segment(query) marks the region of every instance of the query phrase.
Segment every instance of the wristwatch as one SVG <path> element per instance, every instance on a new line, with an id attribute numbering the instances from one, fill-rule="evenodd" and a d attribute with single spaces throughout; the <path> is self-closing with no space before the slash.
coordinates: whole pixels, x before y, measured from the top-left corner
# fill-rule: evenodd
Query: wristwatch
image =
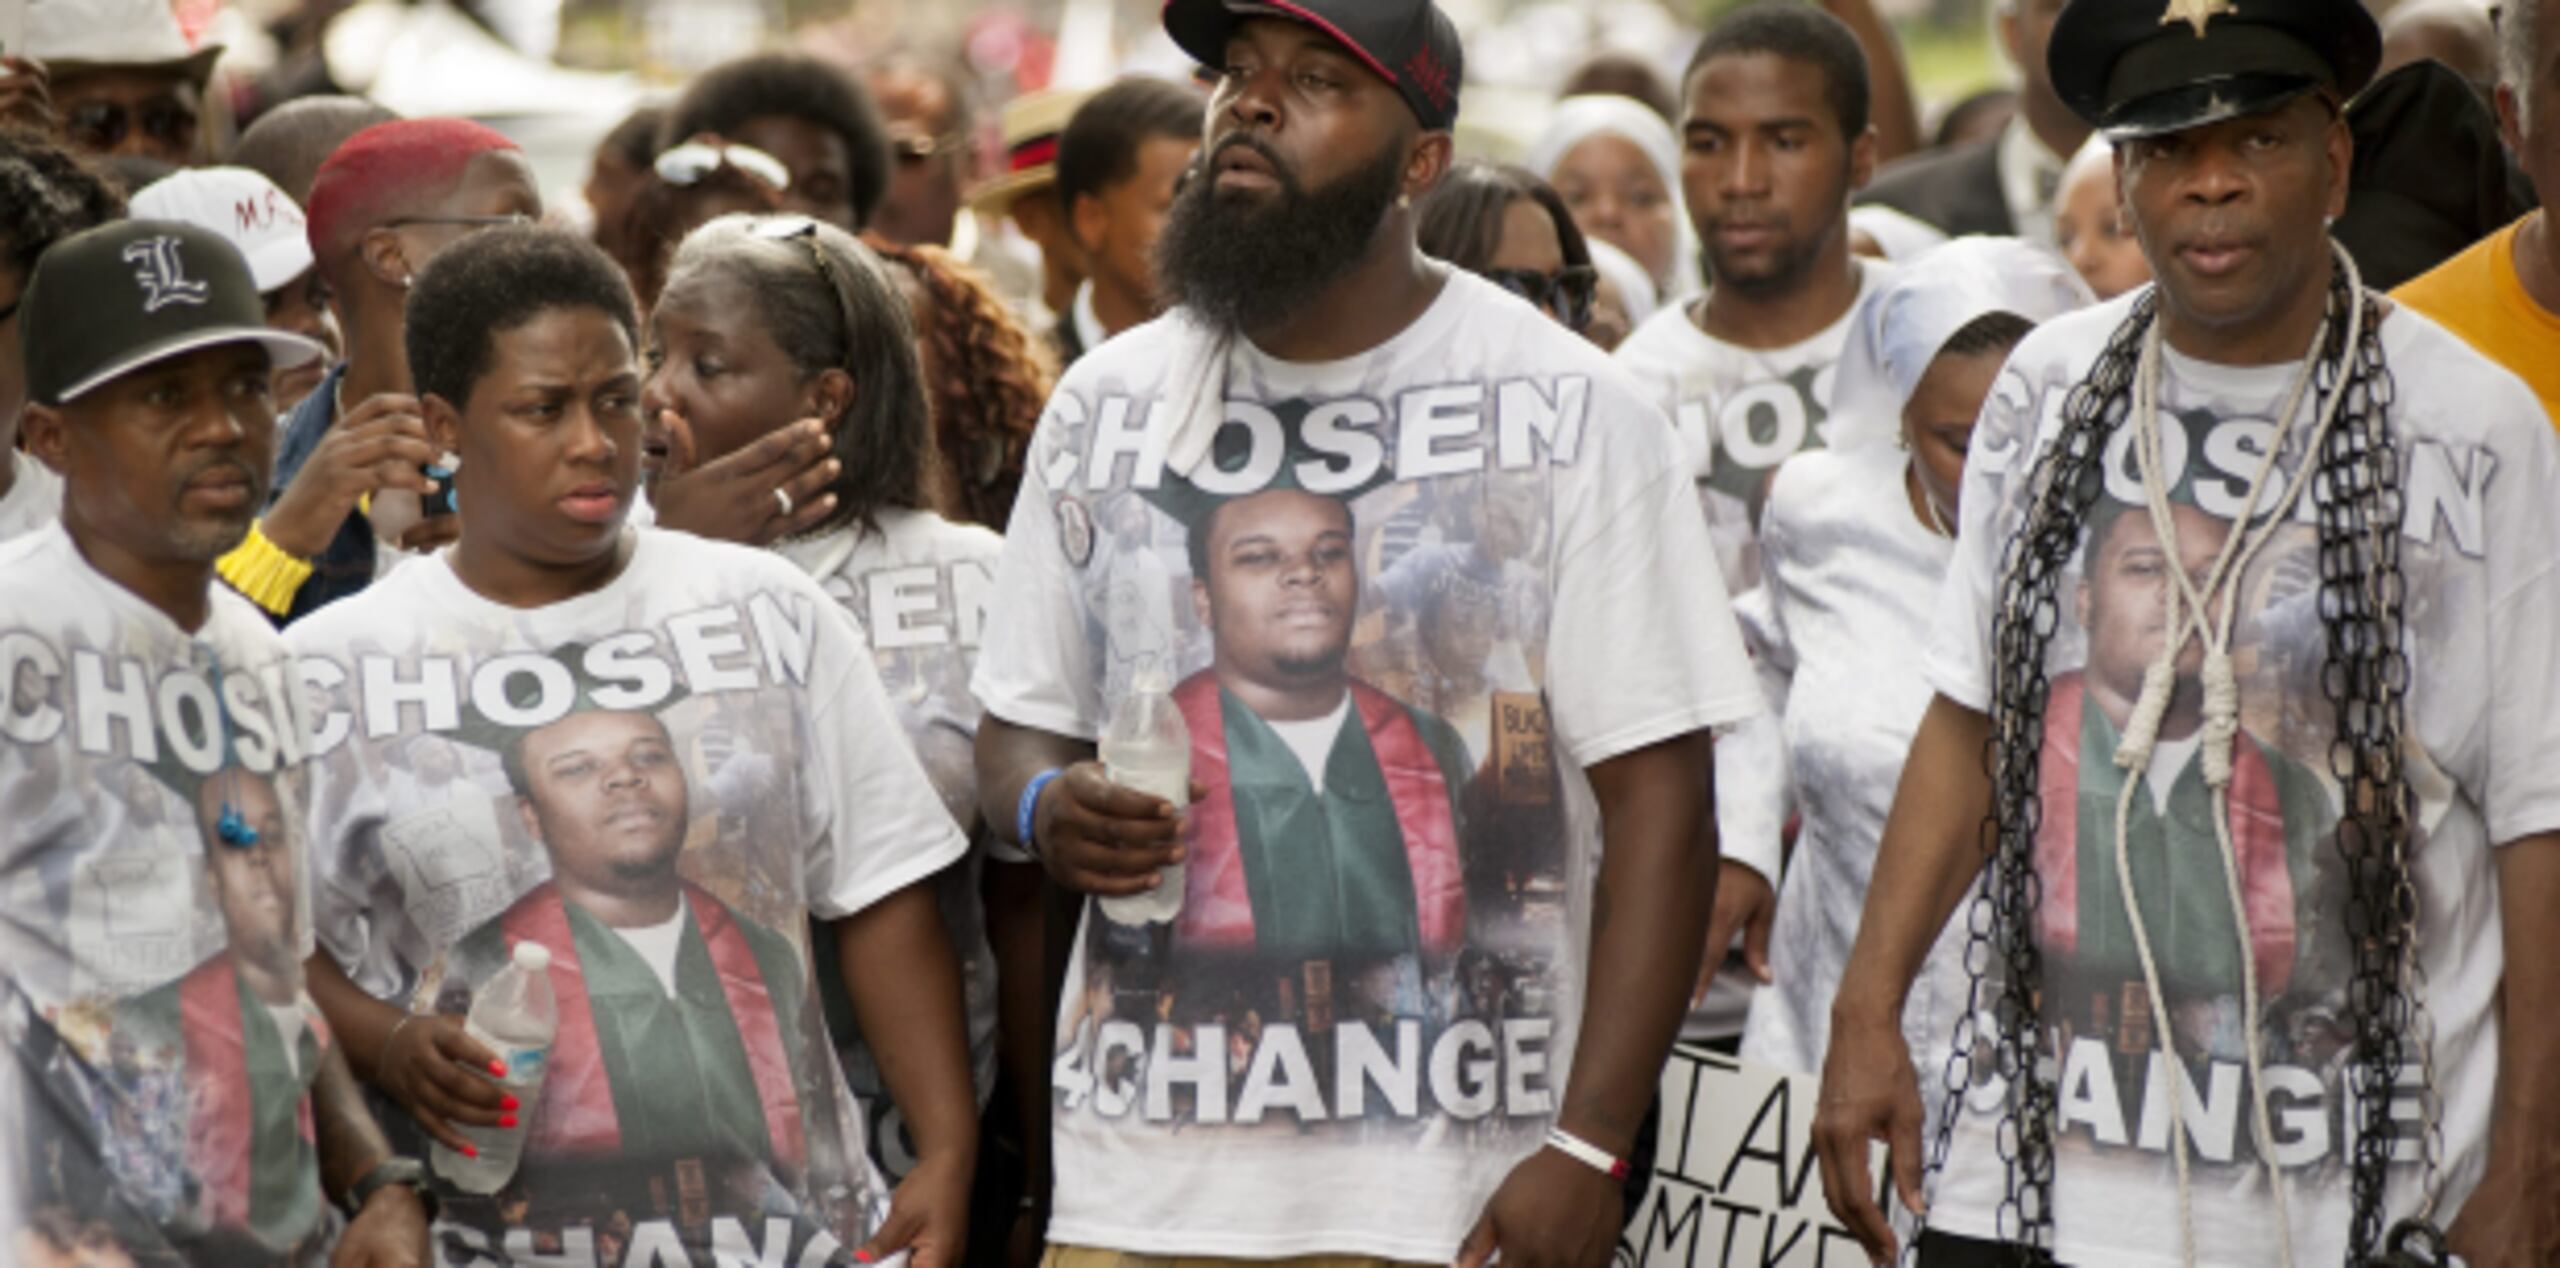
<path id="1" fill-rule="evenodd" d="M 426 1183 L 426 1168 L 418 1159 L 394 1154 L 383 1159 L 354 1183 L 343 1197 L 342 1208 L 351 1219 L 358 1215 L 373 1196 L 382 1189 L 394 1185 L 406 1185 L 413 1190 L 424 1208 L 427 1218 L 432 1222 L 437 1212 L 437 1203 L 431 1189 Z"/>

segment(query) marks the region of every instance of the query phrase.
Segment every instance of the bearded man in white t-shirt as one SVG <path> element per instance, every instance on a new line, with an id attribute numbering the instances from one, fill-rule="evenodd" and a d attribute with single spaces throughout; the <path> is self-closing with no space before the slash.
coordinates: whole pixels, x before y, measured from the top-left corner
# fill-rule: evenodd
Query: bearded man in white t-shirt
<path id="1" fill-rule="evenodd" d="M 1757 698 L 1669 424 L 1604 355 L 1497 287 L 1420 255 L 1412 206 L 1448 169 L 1462 73 L 1455 27 L 1426 0 L 1334 0 L 1277 6 L 1174 0 L 1167 31 L 1216 76 L 1202 159 L 1158 242 L 1158 274 L 1176 307 L 1080 358 L 1048 404 L 1007 536 L 972 689 L 988 710 L 977 738 L 982 809 L 1069 890 L 1108 898 L 1179 886 L 1172 919 L 1131 923 L 1088 908 L 1068 971 L 1052 1070 L 1055 1263 L 1100 1268 L 1173 1256 L 1265 1261 L 1606 1264 L 1617 1245 L 1629 1159 L 1695 970 L 1712 876 L 1708 731 L 1756 713 Z M 1150 684 L 1188 702 L 1190 811 L 1114 783 L 1094 758 L 1108 719 Z M 1437 517 L 1435 549 L 1507 582 L 1497 610 L 1425 604 L 1431 585 L 1359 585 L 1424 548 L 1398 526 L 1501 495 L 1504 515 Z M 1481 785 L 1483 822 L 1546 825 L 1508 844 L 1517 884 L 1466 884 L 1454 784 Z M 1486 692 L 1503 702 L 1497 765 L 1516 777 L 1480 780 L 1444 718 Z M 1519 649 L 1467 684 L 1412 669 L 1458 635 Z"/>
<path id="2" fill-rule="evenodd" d="M 2560 896 L 2560 687 L 2547 640 L 2560 611 L 2560 449 L 2530 388 L 2424 317 L 2368 290 L 2322 228 L 2344 203 L 2353 144 L 2339 112 L 2380 60 L 2374 21 L 2353 0 L 2073 0 L 2054 29 L 2052 82 L 2114 146 L 2120 189 L 2158 284 L 2040 326 L 2012 352 L 1972 438 L 1960 534 L 1924 673 L 1936 693 L 1910 750 L 1833 1018 L 1815 1137 L 1830 1205 L 1880 1260 L 1898 1241 L 1868 1183 L 1868 1147 L 1882 1139 L 1903 1206 L 1926 1213 L 1919 1263 L 2272 1264 L 2436 1262 L 2444 1246 L 2476 1265 L 2548 1265 L 2560 1243 L 2560 1171 L 2545 1159 L 2560 1122 L 2560 994 L 2549 915 Z M 1913 1071 L 1898 1016 L 1924 954 L 1978 877 L 1966 960 L 1974 975 L 1945 1070 Z M 1924 1142 L 1919 1078 L 1937 1079 L 1962 1105 Z"/>

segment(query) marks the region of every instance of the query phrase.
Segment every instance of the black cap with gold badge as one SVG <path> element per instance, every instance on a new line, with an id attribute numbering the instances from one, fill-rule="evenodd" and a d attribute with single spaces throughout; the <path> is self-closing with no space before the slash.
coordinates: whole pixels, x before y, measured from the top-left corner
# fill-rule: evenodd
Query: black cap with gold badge
<path id="1" fill-rule="evenodd" d="M 2359 0 L 2070 0 L 2054 27 L 2047 56 L 2055 90 L 2073 111 L 2114 141 L 2160 135 L 2267 111 L 2311 91 L 2328 89 L 2343 102 L 2369 83 L 2380 60 L 2380 31 Z"/>

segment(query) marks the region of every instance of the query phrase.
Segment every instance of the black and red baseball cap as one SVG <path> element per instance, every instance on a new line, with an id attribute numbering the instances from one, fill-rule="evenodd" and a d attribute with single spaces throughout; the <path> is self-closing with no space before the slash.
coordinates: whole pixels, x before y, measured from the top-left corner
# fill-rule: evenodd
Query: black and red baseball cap
<path id="1" fill-rule="evenodd" d="M 1323 32 L 1399 91 L 1427 131 L 1449 131 L 1457 119 L 1464 53 L 1454 25 L 1432 0 L 1165 0 L 1162 23 L 1177 45 L 1202 64 L 1215 67 L 1224 62 L 1227 43 L 1236 27 L 1248 18 L 1265 17 L 1299 22 Z"/>

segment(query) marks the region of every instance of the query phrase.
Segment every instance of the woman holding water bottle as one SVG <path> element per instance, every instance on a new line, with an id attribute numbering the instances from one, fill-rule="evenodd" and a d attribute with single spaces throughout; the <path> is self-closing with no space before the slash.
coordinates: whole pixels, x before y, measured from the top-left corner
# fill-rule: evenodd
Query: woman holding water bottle
<path id="1" fill-rule="evenodd" d="M 871 654 L 834 595 L 773 553 L 625 524 L 642 460 L 640 333 L 625 281 L 593 244 L 552 229 L 498 227 L 440 252 L 410 293 L 407 351 L 430 432 L 482 474 L 459 489 L 470 524 L 462 540 L 293 627 L 323 749 L 314 778 L 312 990 L 357 1071 L 404 1110 L 388 1127 L 414 1147 L 438 1142 L 439 1238 L 448 1257 L 538 1263 L 550 1247 L 617 1246 L 631 1259 L 711 1264 L 744 1243 L 781 1263 L 843 1265 L 904 1251 L 937 1268 L 962 1257 L 976 1138 L 959 980 L 931 878 L 966 858 L 967 843 L 907 745 Z M 815 964 L 845 965 L 843 994 L 875 1040 L 884 1082 L 908 1122 L 920 1161 L 893 1189 L 870 1160 L 861 1108 L 827 1032 Z M 390 748 L 432 749 L 460 777 L 439 783 L 391 778 Z M 539 986 L 553 995 L 547 1037 Z"/>

